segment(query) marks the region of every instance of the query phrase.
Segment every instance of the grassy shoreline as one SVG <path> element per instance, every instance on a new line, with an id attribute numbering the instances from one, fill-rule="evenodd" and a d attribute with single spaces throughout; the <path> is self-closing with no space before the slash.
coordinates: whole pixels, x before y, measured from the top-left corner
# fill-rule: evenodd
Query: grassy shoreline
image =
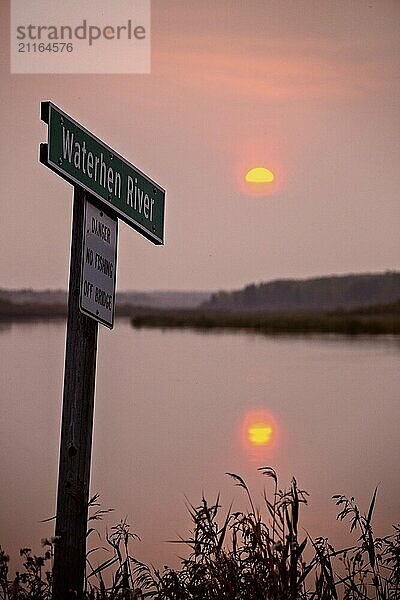
<path id="1" fill-rule="evenodd" d="M 201 310 L 191 311 L 174 310 L 164 311 L 149 311 L 136 314 L 131 319 L 131 324 L 136 328 L 188 328 L 200 330 L 226 329 L 231 330 L 244 330 L 266 334 L 323 334 L 328 333 L 350 335 L 369 335 L 400 334 L 400 314 L 394 312 L 369 312 L 364 309 L 357 311 L 313 312 L 293 313 L 237 312 L 213 312 Z"/>
<path id="2" fill-rule="evenodd" d="M 400 335 L 400 302 L 390 304 L 365 307 L 348 310 L 325 311 L 321 310 L 290 312 L 242 311 L 219 311 L 202 308 L 192 309 L 156 309 L 123 304 L 116 307 L 116 318 L 129 318 L 134 328 L 185 328 L 203 331 L 218 330 L 232 330 L 256 332 L 272 335 L 277 334 L 329 334 L 352 335 Z M 34 321 L 67 319 L 67 306 L 63 304 L 47 304 L 0 302 L 0 322 Z"/>
<path id="3" fill-rule="evenodd" d="M 361 511 L 354 498 L 339 494 L 332 496 L 338 511 L 337 520 L 346 523 L 350 531 L 349 545 L 336 550 L 325 537 L 312 538 L 301 526 L 302 509 L 308 502 L 308 493 L 300 488 L 293 477 L 289 488 L 280 488 L 276 471 L 266 465 L 257 470 L 269 480 L 270 493 L 264 488 L 262 507 L 255 506 L 252 494 L 243 478 L 233 473 L 226 473 L 243 492 L 247 507 L 243 511 L 234 510 L 231 504 L 227 511 L 222 510 L 219 493 L 215 502 L 209 502 L 203 495 L 198 505 L 187 504 L 192 526 L 189 533 L 174 542 L 182 545 L 180 565 L 176 570 L 166 566 L 161 570 L 135 559 L 133 546 L 138 538 L 124 518 L 106 533 L 105 540 L 96 551 L 102 551 L 99 557 L 88 551 L 86 565 L 85 593 L 72 592 L 68 597 L 92 600 L 142 599 L 165 600 L 369 600 L 398 600 L 400 591 L 400 525 L 393 525 L 386 537 L 375 537 L 373 529 L 373 520 L 378 488 L 374 490 L 368 511 Z M 43 539 L 43 556 L 34 556 L 29 548 L 21 548 L 22 568 L 13 578 L 8 568 L 9 557 L 0 545 L 0 600 L 52 600 L 52 570 L 54 553 L 58 539 Z M 98 509 L 97 494 L 89 501 L 89 508 L 94 510 L 87 521 L 100 520 L 110 509 Z M 98 531 L 91 526 L 87 533 Z"/>

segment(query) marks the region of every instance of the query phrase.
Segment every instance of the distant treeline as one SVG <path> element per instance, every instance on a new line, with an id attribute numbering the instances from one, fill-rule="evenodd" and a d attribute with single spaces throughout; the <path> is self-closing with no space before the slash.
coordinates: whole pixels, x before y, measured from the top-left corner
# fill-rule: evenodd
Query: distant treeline
<path id="1" fill-rule="evenodd" d="M 400 272 L 387 272 L 380 274 L 363 274 L 339 276 L 330 276 L 300 280 L 288 279 L 248 285 L 244 289 L 230 292 L 223 291 L 212 295 L 211 299 L 203 304 L 202 308 L 207 309 L 229 311 L 269 311 L 278 312 L 305 310 L 335 310 L 340 308 L 347 309 L 366 306 L 391 303 L 400 300 Z"/>
<path id="2" fill-rule="evenodd" d="M 65 317 L 67 313 L 67 292 L 63 290 L 44 290 L 22 289 L 9 290 L 0 288 L 0 318 L 44 318 Z M 139 292 L 131 291 L 117 291 L 116 296 L 116 312 L 118 316 L 130 316 L 141 307 L 165 309 L 172 308 L 192 309 L 199 306 L 211 297 L 211 292 L 177 291 L 166 291 Z"/>
<path id="3" fill-rule="evenodd" d="M 63 302 L 57 303 L 31 302 L 14 302 L 10 300 L 5 300 L 0 298 L 0 320 L 6 321 L 15 320 L 32 320 L 55 319 L 66 319 L 68 310 L 67 303 Z M 141 312 L 142 308 L 124 304 L 116 307 L 116 315 L 120 317 L 132 317 L 133 313 Z"/>
<path id="4" fill-rule="evenodd" d="M 134 324 L 153 326 L 158 322 L 164 326 L 239 327 L 274 330 L 329 331 L 334 330 L 366 328 L 374 329 L 378 332 L 397 332 L 400 296 L 400 272 L 388 272 L 380 274 L 366 274 L 322 277 L 304 280 L 282 280 L 250 285 L 241 290 L 229 292 L 220 292 L 212 295 L 202 292 L 117 292 L 116 317 L 133 317 Z M 0 290 L 0 320 L 63 318 L 67 317 L 67 296 L 66 291 Z"/>
<path id="5" fill-rule="evenodd" d="M 14 320 L 35 319 L 39 320 L 46 319 L 64 319 L 67 315 L 67 305 L 64 303 L 58 303 L 46 304 L 38 302 L 33 302 L 17 303 L 10 300 L 0 299 L 0 319 L 5 320 Z"/>

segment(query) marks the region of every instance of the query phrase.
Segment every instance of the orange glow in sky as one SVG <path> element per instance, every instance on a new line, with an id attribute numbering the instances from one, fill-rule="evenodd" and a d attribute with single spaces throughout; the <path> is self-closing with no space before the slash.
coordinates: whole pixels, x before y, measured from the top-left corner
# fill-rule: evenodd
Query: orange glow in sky
<path id="1" fill-rule="evenodd" d="M 251 197 L 270 197 L 279 194 L 282 190 L 283 181 L 286 180 L 284 164 L 282 158 L 277 155 L 278 151 L 275 146 L 279 145 L 278 142 L 274 142 L 268 143 L 264 140 L 259 140 L 253 139 L 242 145 L 244 146 L 237 150 L 240 153 L 235 164 L 235 179 L 239 189 L 244 196 Z"/>

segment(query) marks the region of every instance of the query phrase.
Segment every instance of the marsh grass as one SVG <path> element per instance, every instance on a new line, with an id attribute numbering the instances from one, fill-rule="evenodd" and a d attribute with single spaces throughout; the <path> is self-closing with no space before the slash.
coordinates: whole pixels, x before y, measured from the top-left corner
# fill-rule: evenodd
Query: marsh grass
<path id="1" fill-rule="evenodd" d="M 131 322 L 132 326 L 136 328 L 148 327 L 159 328 L 187 328 L 203 331 L 220 330 L 224 329 L 241 331 L 245 330 L 269 335 L 286 334 L 325 334 L 330 333 L 342 335 L 369 335 L 400 334 L 400 315 L 398 303 L 384 307 L 377 307 L 376 313 L 372 309 L 340 310 L 332 312 L 316 311 L 308 311 L 287 313 L 254 311 L 250 312 L 239 312 L 200 310 L 157 310 L 139 312 L 132 317 Z"/>
<path id="2" fill-rule="evenodd" d="M 105 545 L 91 550 L 87 555 L 86 598 L 96 600 L 123 598 L 132 599 L 146 598 L 176 600 L 265 600 L 340 600 L 396 600 L 400 598 L 400 527 L 395 526 L 391 535 L 381 538 L 374 537 L 372 521 L 377 495 L 376 488 L 367 512 L 362 514 L 354 498 L 339 495 L 333 496 L 339 511 L 337 519 L 348 523 L 351 532 L 357 532 L 357 543 L 336 551 L 324 537 L 313 539 L 300 527 L 300 511 L 307 502 L 308 493 L 298 487 L 297 481 L 293 479 L 288 489 L 280 490 L 276 473 L 270 466 L 259 469 L 263 476 L 271 480 L 273 485 L 271 497 L 264 491 L 262 508 L 257 508 L 245 480 L 233 473 L 227 474 L 246 496 L 248 509 L 244 511 L 233 511 L 231 506 L 225 514 L 222 510 L 219 495 L 212 504 L 203 496 L 198 506 L 188 505 L 192 526 L 191 534 L 176 541 L 184 550 L 179 569 L 164 568 L 159 570 L 142 563 L 132 556 L 131 547 L 139 537 L 130 530 L 129 524 L 123 520 L 106 532 Z M 32 556 L 29 549 L 21 550 L 24 571 L 10 581 L 8 574 L 8 558 L 0 548 L 0 600 L 38 599 L 47 600 L 51 595 L 51 566 L 55 540 L 44 540 L 45 550 L 43 556 Z M 91 501 L 93 512 L 90 519 L 97 522 L 109 511 L 98 509 L 97 494 Z M 96 565 L 91 561 L 102 549 L 105 559 Z M 88 535 L 97 534 L 96 528 L 89 526 Z"/>

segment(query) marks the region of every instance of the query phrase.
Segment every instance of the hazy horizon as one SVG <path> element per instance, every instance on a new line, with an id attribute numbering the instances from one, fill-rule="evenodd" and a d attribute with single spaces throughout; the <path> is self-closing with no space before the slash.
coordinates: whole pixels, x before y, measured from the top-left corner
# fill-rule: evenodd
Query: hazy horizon
<path id="1" fill-rule="evenodd" d="M 253 284 L 257 285 L 279 281 L 293 280 L 294 281 L 305 281 L 311 279 L 316 279 L 334 277 L 340 277 L 366 275 L 381 275 L 387 273 L 399 273 L 399 269 L 386 269 L 388 270 L 376 272 L 368 271 L 356 273 L 357 272 L 321 274 L 310 277 L 295 278 L 297 277 L 282 277 L 265 280 L 259 279 L 256 281 L 243 283 L 243 285 L 224 290 L 225 291 L 232 291 L 241 290 L 247 286 Z M 221 288 L 217 289 L 175 289 L 171 288 L 163 289 L 142 289 L 136 288 L 124 289 L 118 288 L 117 293 L 125 294 L 127 293 L 146 294 L 207 294 L 211 294 L 223 291 Z M 29 291 L 42 293 L 43 292 L 67 292 L 69 287 L 61 288 L 34 288 L 30 287 L 26 288 L 10 288 L 0 287 L 0 290 L 10 292 Z"/>

